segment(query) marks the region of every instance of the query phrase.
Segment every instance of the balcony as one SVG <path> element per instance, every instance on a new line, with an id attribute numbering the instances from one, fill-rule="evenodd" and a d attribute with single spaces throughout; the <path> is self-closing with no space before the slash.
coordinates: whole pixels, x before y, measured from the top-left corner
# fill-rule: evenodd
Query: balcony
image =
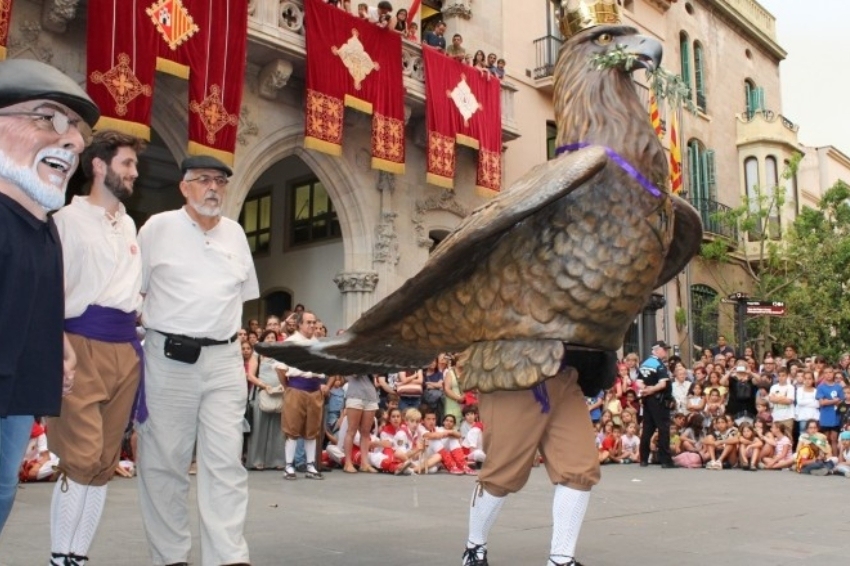
<path id="1" fill-rule="evenodd" d="M 306 66 L 306 47 L 304 33 L 304 17 L 303 0 L 249 0 L 248 9 L 248 63 L 263 69 L 281 59 L 288 61 L 292 66 L 292 73 L 303 83 Z M 406 92 L 405 102 L 414 117 L 425 116 L 425 96 L 424 69 L 421 44 L 404 40 L 402 44 L 403 81 Z M 517 89 L 509 83 L 502 81 L 502 140 L 508 141 L 518 138 L 520 134 L 514 113 L 514 94 Z"/>
<path id="2" fill-rule="evenodd" d="M 744 112 L 737 116 L 737 144 L 739 148 L 766 144 L 773 145 L 777 144 L 786 146 L 789 152 L 793 152 L 797 150 L 798 143 L 797 139 L 798 125 L 782 115 L 770 110 L 746 108 Z"/>
<path id="3" fill-rule="evenodd" d="M 720 203 L 710 198 L 703 198 L 696 197 L 688 199 L 699 213 L 702 221 L 705 234 L 707 236 L 721 237 L 731 241 L 732 246 L 737 245 L 738 241 L 738 227 L 723 220 L 722 216 L 732 210 L 729 206 Z"/>
<path id="4" fill-rule="evenodd" d="M 534 40 L 535 56 L 535 65 L 532 78 L 538 82 L 538 87 L 547 88 L 552 88 L 554 72 L 560 50 L 563 43 L 563 39 L 552 35 L 548 35 Z"/>

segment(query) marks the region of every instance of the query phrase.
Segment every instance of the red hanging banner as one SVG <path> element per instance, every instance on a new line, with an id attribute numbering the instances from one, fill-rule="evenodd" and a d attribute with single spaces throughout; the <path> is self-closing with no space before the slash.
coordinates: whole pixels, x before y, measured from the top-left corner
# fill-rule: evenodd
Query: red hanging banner
<path id="1" fill-rule="evenodd" d="M 0 60 L 5 60 L 7 56 L 7 45 L 10 27 L 11 9 L 12 0 L 0 0 Z"/>
<path id="2" fill-rule="evenodd" d="M 147 11 L 148 21 L 158 39 L 156 52 L 156 69 L 189 80 L 188 120 L 189 124 L 188 153 L 214 155 L 227 164 L 233 163 L 242 98 L 246 60 L 247 36 L 247 0 L 158 0 L 151 3 Z"/>
<path id="3" fill-rule="evenodd" d="M 403 175 L 405 159 L 404 114 L 404 91 L 402 78 L 401 35 L 354 17 L 319 0 L 304 0 L 307 60 L 305 135 L 305 147 L 340 156 L 342 148 L 344 105 L 373 115 L 371 141 L 372 167 Z"/>
<path id="4" fill-rule="evenodd" d="M 456 142 L 479 151 L 476 179 L 476 189 L 480 194 L 491 195 L 501 189 L 501 88 L 499 80 L 489 72 L 483 72 L 448 57 L 434 49 L 423 47 L 423 56 L 425 65 L 427 142 L 427 182 L 446 188 L 453 188 L 456 165 Z"/>
<path id="5" fill-rule="evenodd" d="M 87 91 L 102 112 L 96 129 L 111 128 L 149 140 L 155 60 L 152 55 L 156 50 L 155 37 L 151 28 L 146 22 L 145 10 L 151 0 L 88 0 L 87 55 Z"/>

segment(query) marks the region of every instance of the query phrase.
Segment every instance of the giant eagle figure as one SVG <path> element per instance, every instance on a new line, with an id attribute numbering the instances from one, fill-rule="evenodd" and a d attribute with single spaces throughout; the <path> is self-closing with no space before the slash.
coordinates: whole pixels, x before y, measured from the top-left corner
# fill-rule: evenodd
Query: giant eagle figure
<path id="1" fill-rule="evenodd" d="M 598 392 L 613 376 L 614 353 L 621 345 L 626 331 L 653 291 L 675 277 L 697 252 L 703 234 L 699 215 L 691 205 L 667 190 L 668 168 L 666 154 L 648 119 L 648 110 L 637 95 L 630 68 L 597 69 L 589 63 L 593 57 L 619 47 L 636 57 L 635 68 L 655 69 L 660 63 L 661 47 L 655 40 L 637 35 L 635 28 L 619 25 L 600 25 L 571 37 L 562 48 L 555 70 L 554 100 L 560 156 L 534 168 L 494 199 L 471 213 L 434 251 L 420 272 L 361 316 L 344 334 L 311 345 L 257 344 L 259 352 L 304 370 L 327 373 L 381 373 L 425 366 L 441 351 L 466 351 L 461 386 L 484 392 L 530 388 L 557 374 L 565 358 L 578 369 L 583 390 Z"/>

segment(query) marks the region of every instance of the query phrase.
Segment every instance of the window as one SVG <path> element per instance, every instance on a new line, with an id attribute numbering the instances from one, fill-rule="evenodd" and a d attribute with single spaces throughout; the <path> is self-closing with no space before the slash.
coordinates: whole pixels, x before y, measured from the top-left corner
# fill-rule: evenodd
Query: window
<path id="1" fill-rule="evenodd" d="M 714 150 L 707 150 L 699 140 L 693 139 L 688 142 L 687 148 L 689 179 L 688 193 L 693 203 L 704 203 L 714 198 L 715 190 L 716 172 L 714 154 Z"/>
<path id="2" fill-rule="evenodd" d="M 316 177 L 308 180 L 293 184 L 290 189 L 291 197 L 289 244 L 295 246 L 318 241 L 333 239 L 341 237 L 341 231 L 336 211 L 323 184 Z"/>
<path id="3" fill-rule="evenodd" d="M 785 190 L 785 197 L 789 203 L 793 204 L 792 209 L 797 213 L 799 213 L 799 198 L 796 174 L 791 174 L 791 162 L 788 160 L 784 160 L 784 169 L 783 182 Z"/>
<path id="4" fill-rule="evenodd" d="M 690 45 L 688 35 L 684 32 L 680 32 L 680 53 L 681 77 L 683 82 L 689 89 L 689 97 L 691 93 L 691 75 L 690 52 Z"/>
<path id="5" fill-rule="evenodd" d="M 693 345 L 695 349 L 701 350 L 709 348 L 717 342 L 719 313 L 718 312 L 718 293 L 713 289 L 705 285 L 698 284 L 692 286 L 690 299 L 692 319 Z"/>
<path id="6" fill-rule="evenodd" d="M 696 97 L 696 104 L 699 110 L 703 112 L 707 112 L 707 99 L 705 59 L 703 47 L 699 42 L 694 42 L 694 74 Z"/>
<path id="7" fill-rule="evenodd" d="M 765 161 L 765 169 L 767 186 L 766 190 L 768 198 L 765 202 L 765 206 L 769 206 L 767 222 L 768 222 L 767 230 L 768 236 L 772 239 L 779 239 L 781 236 L 781 212 L 779 209 L 779 195 L 783 188 L 779 184 L 777 164 L 776 158 L 772 156 L 768 156 Z"/>
<path id="8" fill-rule="evenodd" d="M 757 87 L 753 81 L 747 79 L 745 82 L 745 93 L 746 115 L 747 120 L 752 119 L 756 112 L 763 111 L 765 107 L 764 90 L 762 87 Z"/>
<path id="9" fill-rule="evenodd" d="M 268 253 L 270 248 L 271 230 L 271 195 L 270 188 L 267 188 L 265 194 L 247 197 L 240 213 L 239 222 L 243 228 L 252 253 Z"/>
<path id="10" fill-rule="evenodd" d="M 744 160 L 746 196 L 748 205 L 748 210 L 752 213 L 757 214 L 759 209 L 759 167 L 758 160 L 754 157 L 749 157 Z M 757 227 L 749 232 L 748 236 L 750 241 L 756 241 L 760 239 L 760 229 Z"/>
<path id="11" fill-rule="evenodd" d="M 546 128 L 547 156 L 547 160 L 552 160 L 557 156 L 556 153 L 557 145 L 556 147 L 557 128 L 554 122 L 550 121 L 547 121 Z"/>

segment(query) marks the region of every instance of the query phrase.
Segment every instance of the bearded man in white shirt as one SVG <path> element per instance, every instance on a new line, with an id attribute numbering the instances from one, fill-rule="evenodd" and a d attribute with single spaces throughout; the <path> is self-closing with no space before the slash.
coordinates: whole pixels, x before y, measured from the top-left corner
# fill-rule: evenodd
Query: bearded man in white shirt
<path id="1" fill-rule="evenodd" d="M 138 137 L 104 129 L 95 135 L 81 157 L 82 170 L 92 182 L 89 196 L 75 196 L 73 201 L 54 215 L 63 248 L 65 291 L 65 330 L 78 362 L 74 389 L 63 398 L 61 416 L 48 420 L 47 433 L 51 449 L 60 457 L 63 479 L 55 485 L 51 505 L 51 565 L 83 564 L 96 531 L 105 503 L 108 482 L 114 474 L 140 377 L 142 350 L 136 334 L 136 321 L 141 305 L 141 257 L 136 238 L 136 228 L 121 202 L 133 194 L 134 183 L 138 176 L 138 155 L 145 147 Z"/>
<path id="2" fill-rule="evenodd" d="M 197 441 L 197 486 L 201 539 L 201 565 L 248 564 L 249 554 L 243 531 L 248 501 L 247 472 L 241 462 L 243 418 L 247 394 L 238 331 L 241 324 L 243 302 L 259 297 L 258 284 L 249 245 L 240 224 L 220 214 L 232 170 L 212 156 L 195 156 L 183 160 L 180 189 L 187 202 L 183 208 L 152 216 L 139 232 L 143 270 L 142 291 L 145 295 L 141 319 L 147 331 L 145 343 L 145 389 L 149 418 L 138 427 L 140 459 L 139 470 L 140 505 L 154 565 L 187 565 L 191 546 L 188 504 L 190 482 L 188 471 Z"/>

